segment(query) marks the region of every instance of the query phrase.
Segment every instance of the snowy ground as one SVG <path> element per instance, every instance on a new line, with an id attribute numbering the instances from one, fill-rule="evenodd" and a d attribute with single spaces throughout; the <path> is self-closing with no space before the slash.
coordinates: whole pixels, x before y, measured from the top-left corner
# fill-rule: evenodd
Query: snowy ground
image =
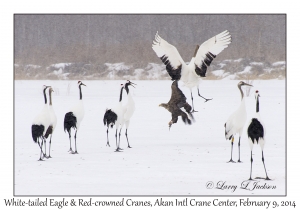
<path id="1" fill-rule="evenodd" d="M 249 178 L 250 168 L 250 152 L 245 128 L 241 143 L 241 159 L 244 163 L 226 163 L 230 158 L 230 142 L 225 140 L 224 133 L 224 124 L 228 117 L 238 106 L 240 102 L 240 93 L 237 87 L 238 81 L 233 80 L 203 81 L 200 85 L 200 92 L 206 97 L 213 97 L 211 101 L 204 103 L 202 99 L 196 95 L 196 88 L 193 92 L 195 108 L 198 112 L 194 114 L 195 122 L 192 126 L 184 125 L 181 119 L 169 131 L 168 124 L 172 115 L 158 104 L 169 101 L 171 81 L 138 81 L 134 81 L 137 85 L 132 94 L 136 104 L 136 111 L 132 119 L 128 133 L 130 143 L 133 148 L 128 150 L 123 128 L 121 139 L 121 146 L 124 152 L 114 152 L 115 146 L 114 130 L 110 130 L 109 136 L 111 148 L 106 146 L 106 128 L 103 124 L 103 116 L 106 108 L 113 107 L 118 102 L 119 90 L 119 84 L 125 81 L 82 81 L 88 86 L 82 88 L 85 108 L 85 116 L 77 135 L 78 139 L 77 143 L 79 155 L 68 154 L 69 144 L 68 135 L 63 130 L 63 120 L 65 114 L 72 105 L 78 101 L 79 95 L 76 81 L 15 81 L 15 181 L 15 195 L 135 195 L 285 195 L 286 183 L 286 155 L 285 80 L 254 81 L 250 96 L 246 98 L 246 103 L 249 120 L 255 110 L 255 102 L 253 92 L 258 89 L 261 95 L 260 102 L 261 116 L 267 128 L 266 144 L 264 152 L 267 171 L 272 181 L 257 180 L 259 186 L 273 186 L 277 189 L 262 189 L 249 190 L 241 189 L 241 183 Z M 42 85 L 52 85 L 56 92 L 53 96 L 53 105 L 58 119 L 57 126 L 53 136 L 51 154 L 53 158 L 42 161 L 37 161 L 39 157 L 39 146 L 33 142 L 31 135 L 31 124 L 34 117 L 43 107 Z M 255 145 L 253 152 L 253 177 L 265 175 L 259 146 Z M 234 145 L 233 159 L 238 160 L 237 140 Z M 191 104 L 189 90 L 179 84 Z M 250 182 L 247 188 L 252 189 L 255 182 Z M 232 188 L 223 190 L 215 188 L 223 184 L 223 188 Z M 71 90 L 68 95 L 68 84 Z M 212 189 L 206 189 L 213 185 Z"/>

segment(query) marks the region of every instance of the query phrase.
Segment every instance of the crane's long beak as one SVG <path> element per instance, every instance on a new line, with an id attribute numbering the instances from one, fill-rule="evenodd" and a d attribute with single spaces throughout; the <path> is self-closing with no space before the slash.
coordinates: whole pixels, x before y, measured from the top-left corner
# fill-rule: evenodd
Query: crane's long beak
<path id="1" fill-rule="evenodd" d="M 87 86 L 85 84 L 81 83 L 82 85 Z"/>
<path id="2" fill-rule="evenodd" d="M 131 83 L 129 84 L 135 88 L 135 86 L 133 86 L 137 84 L 130 82 Z"/>
<path id="3" fill-rule="evenodd" d="M 253 85 L 246 83 L 243 84 L 246 85 L 254 87 L 253 86 Z"/>

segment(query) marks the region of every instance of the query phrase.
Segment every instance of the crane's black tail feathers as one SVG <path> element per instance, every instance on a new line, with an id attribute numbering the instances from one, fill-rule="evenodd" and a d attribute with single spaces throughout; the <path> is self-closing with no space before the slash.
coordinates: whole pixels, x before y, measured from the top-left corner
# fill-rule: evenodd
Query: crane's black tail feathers
<path id="1" fill-rule="evenodd" d="M 44 129 L 44 125 L 39 125 L 33 124 L 35 125 L 32 125 L 31 129 L 32 133 L 32 137 L 34 142 L 37 143 L 38 138 L 41 137 L 42 137 L 45 127 Z"/>
<path id="2" fill-rule="evenodd" d="M 64 123 L 64 131 L 68 130 L 66 131 L 70 132 L 70 129 L 73 128 L 78 128 L 76 127 L 77 119 L 74 115 L 73 112 L 69 112 L 65 114 Z"/>
<path id="3" fill-rule="evenodd" d="M 110 109 L 106 109 L 106 112 L 105 112 L 103 120 L 105 126 L 106 124 L 108 128 L 109 124 L 111 127 L 111 129 L 114 125 L 117 119 L 117 114 Z"/>
<path id="4" fill-rule="evenodd" d="M 247 130 L 248 137 L 251 139 L 253 144 L 255 143 L 255 139 L 256 141 L 257 144 L 259 140 L 259 138 L 264 138 L 264 129 L 262 125 L 259 120 L 256 119 L 258 118 L 252 118 L 251 122 Z"/>
<path id="5" fill-rule="evenodd" d="M 47 130 L 45 136 L 46 140 L 51 133 L 52 135 L 53 130 L 53 126 L 51 125 L 50 125 Z"/>

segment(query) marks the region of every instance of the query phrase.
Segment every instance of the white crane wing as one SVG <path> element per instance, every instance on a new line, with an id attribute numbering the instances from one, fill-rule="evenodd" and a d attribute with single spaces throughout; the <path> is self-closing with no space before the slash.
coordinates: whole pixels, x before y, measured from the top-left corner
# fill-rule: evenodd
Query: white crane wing
<path id="1" fill-rule="evenodd" d="M 195 62 L 194 60 L 195 66 L 195 70 L 196 74 L 202 77 L 205 77 L 206 72 L 207 68 L 211 63 L 216 56 L 226 48 L 228 47 L 228 46 L 231 42 L 231 36 L 230 34 L 227 30 L 211 38 L 206 41 L 200 46 L 198 51 L 195 57 Z"/>
<path id="2" fill-rule="evenodd" d="M 170 76 L 171 76 L 172 80 L 179 80 L 181 76 L 181 72 L 182 64 L 184 64 L 184 62 L 177 49 L 159 36 L 157 31 L 155 38 L 152 45 L 152 48 L 156 54 L 162 61 L 166 66 L 166 69 Z"/>

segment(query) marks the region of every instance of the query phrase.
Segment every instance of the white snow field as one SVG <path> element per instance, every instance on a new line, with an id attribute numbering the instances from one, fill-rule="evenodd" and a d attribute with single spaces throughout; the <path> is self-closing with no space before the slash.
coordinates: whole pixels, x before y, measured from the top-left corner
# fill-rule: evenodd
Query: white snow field
<path id="1" fill-rule="evenodd" d="M 124 125 L 121 137 L 121 146 L 124 152 L 115 152 L 115 129 L 110 129 L 109 133 L 110 147 L 106 146 L 106 127 L 103 123 L 103 118 L 106 108 L 113 108 L 119 100 L 119 85 L 126 81 L 95 81 L 87 80 L 83 81 L 87 86 L 82 88 L 85 114 L 77 134 L 77 144 L 78 154 L 69 154 L 69 141 L 68 134 L 63 131 L 63 124 L 64 116 L 79 99 L 79 92 L 76 81 L 26 81 L 16 80 L 15 85 L 15 114 L 14 189 L 15 195 L 26 196 L 75 195 L 82 196 L 123 195 L 127 196 L 142 195 L 186 195 L 224 195 L 228 196 L 247 195 L 286 195 L 286 80 L 255 80 L 249 96 L 246 100 L 248 121 L 255 111 L 254 90 L 260 90 L 260 113 L 266 127 L 266 143 L 264 151 L 265 162 L 268 175 L 272 180 L 257 179 L 248 183 L 250 172 L 250 151 L 246 135 L 247 125 L 245 126 L 241 142 L 241 159 L 243 163 L 229 163 L 231 143 L 224 137 L 224 124 L 232 112 L 236 110 L 240 103 L 241 97 L 237 86 L 238 80 L 223 80 L 203 81 L 200 85 L 200 92 L 203 96 L 214 99 L 205 104 L 203 99 L 197 96 L 196 89 L 193 90 L 195 108 L 198 112 L 194 113 L 195 122 L 191 125 L 185 125 L 180 118 L 169 130 L 168 123 L 171 119 L 171 114 L 166 110 L 158 105 L 169 101 L 172 81 L 168 80 L 160 81 L 147 81 L 137 80 L 131 81 L 137 84 L 135 89 L 130 87 L 136 106 L 136 110 L 132 118 L 128 132 L 129 141 L 132 148 L 127 148 Z M 31 124 L 36 114 L 42 109 L 44 101 L 42 91 L 42 85 L 49 85 L 54 88 L 53 99 L 53 107 L 57 116 L 57 125 L 52 138 L 51 158 L 44 161 L 38 161 L 40 153 L 38 145 L 33 142 L 31 135 Z M 266 177 L 261 158 L 261 150 L 259 145 L 255 145 L 253 151 L 253 170 L 252 177 Z M 233 160 L 238 161 L 238 136 L 236 136 L 233 153 Z M 181 89 L 187 97 L 187 101 L 191 104 L 190 91 L 179 83 Z M 123 104 L 126 104 L 127 96 L 124 90 Z"/>

